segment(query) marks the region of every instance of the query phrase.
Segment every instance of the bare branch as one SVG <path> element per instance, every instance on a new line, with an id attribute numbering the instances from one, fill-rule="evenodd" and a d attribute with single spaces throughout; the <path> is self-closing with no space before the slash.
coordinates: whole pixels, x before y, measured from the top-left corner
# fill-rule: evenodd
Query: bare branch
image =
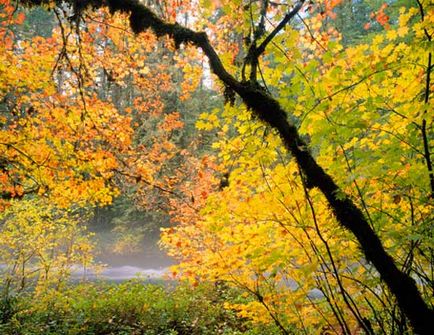
<path id="1" fill-rule="evenodd" d="M 290 21 L 293 17 L 295 17 L 304 4 L 305 0 L 300 0 L 290 12 L 286 14 L 284 18 L 282 20 L 274 29 L 264 40 L 259 46 L 256 51 L 256 55 L 259 57 L 265 50 L 268 45 L 273 39 Z"/>

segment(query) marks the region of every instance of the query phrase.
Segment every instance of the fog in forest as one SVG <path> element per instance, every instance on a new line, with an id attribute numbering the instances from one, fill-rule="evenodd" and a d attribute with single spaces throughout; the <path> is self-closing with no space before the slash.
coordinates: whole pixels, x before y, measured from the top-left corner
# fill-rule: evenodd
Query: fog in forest
<path id="1" fill-rule="evenodd" d="M 160 228 L 168 225 L 168 219 L 165 214 L 148 212 L 138 209 L 126 199 L 122 198 L 115 201 L 113 205 L 102 208 L 96 208 L 87 224 L 89 231 L 93 233 L 96 246 L 95 255 L 95 264 L 103 266 L 101 271 L 96 277 L 93 270 L 76 269 L 73 274 L 74 279 L 85 276 L 88 280 L 98 278 L 105 280 L 121 281 L 134 278 L 153 279 L 161 278 L 166 273 L 169 266 L 174 264 L 174 260 L 161 250 L 158 244 L 160 232 Z"/>

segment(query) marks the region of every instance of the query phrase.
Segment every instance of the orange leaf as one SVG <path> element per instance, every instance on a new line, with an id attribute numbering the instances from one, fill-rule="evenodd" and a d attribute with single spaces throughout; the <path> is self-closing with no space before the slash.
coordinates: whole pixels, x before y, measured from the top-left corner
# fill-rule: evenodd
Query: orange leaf
<path id="1" fill-rule="evenodd" d="M 15 20 L 16 24 L 22 24 L 24 22 L 25 18 L 25 14 L 22 12 L 21 12 L 17 15 L 16 22 Z"/>

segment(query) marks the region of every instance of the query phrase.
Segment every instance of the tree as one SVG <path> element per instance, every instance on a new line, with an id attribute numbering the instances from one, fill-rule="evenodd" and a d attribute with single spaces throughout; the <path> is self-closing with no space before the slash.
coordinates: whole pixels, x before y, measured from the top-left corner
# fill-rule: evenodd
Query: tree
<path id="1" fill-rule="evenodd" d="M 58 2 L 70 4 L 75 16 L 78 17 L 89 7 L 97 8 L 107 6 L 111 12 L 121 12 L 129 16 L 131 29 L 137 34 L 151 28 L 158 37 L 167 35 L 174 40 L 176 48 L 188 43 L 200 49 L 208 58 L 211 69 L 224 85 L 226 98 L 233 101 L 235 93 L 239 96 L 252 114 L 278 133 L 284 146 L 296 161 L 307 192 L 317 188 L 323 195 L 340 225 L 352 233 L 358 241 L 366 259 L 374 265 L 381 277 L 397 300 L 399 307 L 408 318 L 416 333 L 428 334 L 430 330 L 430 322 L 433 318 L 433 312 L 422 298 L 413 279 L 409 275 L 399 268 L 384 247 L 380 239 L 370 224 L 368 217 L 345 190 L 338 186 L 334 180 L 319 164 L 310 150 L 306 139 L 301 136 L 295 124 L 288 121 L 289 114 L 285 110 L 286 103 L 275 99 L 266 87 L 261 86 L 258 79 L 261 74 L 260 62 L 265 61 L 264 52 L 271 47 L 287 25 L 299 13 L 305 1 L 294 3 L 292 9 L 276 11 L 273 19 L 278 20 L 269 33 L 265 21 L 267 12 L 274 3 L 267 1 L 254 4 L 251 11 L 253 21 L 258 20 L 257 24 L 250 27 L 250 34 L 245 36 L 248 47 L 244 56 L 245 61 L 240 73 L 241 80 L 230 74 L 209 41 L 206 34 L 183 27 L 176 23 L 169 23 L 159 18 L 147 7 L 140 2 L 135 0 L 119 1 L 115 0 L 99 1 L 70 1 Z M 431 193 L 433 193 L 433 181 L 426 116 L 429 109 L 428 104 L 431 91 L 430 75 L 432 70 L 432 55 L 428 49 L 427 62 L 422 71 L 426 79 L 426 88 L 424 98 L 426 111 L 422 110 L 423 119 L 421 129 L 424 145 L 424 156 Z M 416 38 L 430 40 L 432 32 L 429 24 L 432 19 L 432 10 L 418 1 L 421 21 L 415 26 Z M 321 19 L 333 16 L 333 7 L 340 1 L 325 1 L 318 4 L 322 7 L 317 18 L 317 24 L 321 25 Z M 53 5 L 53 1 L 20 1 L 24 4 L 44 5 Z M 387 18 L 382 7 L 377 15 L 378 21 L 382 24 L 387 24 Z M 334 65 L 333 54 L 324 54 L 323 61 Z M 225 6 L 234 7 L 238 10 L 244 8 L 237 3 L 222 1 Z M 331 76 L 335 75 L 345 67 L 333 66 L 329 72 Z M 331 101 L 336 94 L 332 91 L 323 99 Z M 315 36 L 311 36 L 312 45 L 320 44 Z M 239 17 L 239 21 L 244 25 L 247 14 Z M 347 90 L 357 85 L 353 82 L 341 90 Z M 321 87 L 325 91 L 334 87 Z M 322 34 L 321 38 L 326 38 L 326 34 Z M 380 73 L 384 69 L 375 69 Z M 310 66 L 314 70 L 315 64 Z"/>
<path id="2" fill-rule="evenodd" d="M 132 34 L 125 34 L 125 22 L 120 16 L 110 18 L 103 29 L 95 21 L 88 25 L 88 31 L 78 36 L 71 27 L 64 25 L 65 13 L 61 10 L 54 11 L 60 24 L 48 39 L 38 35 L 24 40 L 20 39 L 20 26 L 25 16 L 23 12 L 13 17 L 14 7 L 5 1 L 0 36 L 6 42 L 1 45 L 2 79 L 0 86 L 1 98 L 2 128 L 0 132 L 2 157 L 2 199 L 7 202 L 11 198 L 21 197 L 26 194 L 37 194 L 48 197 L 65 208 L 71 203 L 86 205 L 108 204 L 123 185 L 142 184 L 142 191 L 158 189 L 158 182 L 153 177 L 166 168 L 167 161 L 176 153 L 173 132 L 181 128 L 183 124 L 177 112 L 165 110 L 161 95 L 170 89 L 170 75 L 165 70 L 168 64 L 153 64 L 150 56 L 146 66 L 143 61 L 151 53 L 154 36 L 150 33 L 137 40 Z M 143 123 L 148 126 L 145 137 L 143 130 Z M 148 44 L 148 48 L 138 48 L 142 44 Z M 68 57 L 75 52 L 79 54 Z"/>
<path id="3" fill-rule="evenodd" d="M 43 199 L 41 200 L 15 200 L 15 203 L 3 212 L 0 217 L 2 224 L 0 231 L 0 260 L 3 266 L 2 273 L 2 295 L 7 298 L 23 291 L 34 285 L 37 292 L 42 291 L 46 288 L 53 287 L 59 288 L 69 276 L 73 266 L 81 266 L 85 269 L 89 269 L 93 264 L 92 250 L 94 246 L 85 230 L 82 226 L 79 217 L 79 213 L 83 217 L 83 213 L 68 211 L 56 207 Z"/>
<path id="4" fill-rule="evenodd" d="M 87 31 L 78 35 L 72 27 L 65 23 L 67 14 L 63 8 L 48 13 L 41 10 L 18 10 L 11 1 L 1 1 L 0 7 L 0 52 L 0 186 L 0 231 L 4 249 L 1 255 L 2 271 L 7 288 L 18 287 L 17 294 L 39 282 L 38 288 L 47 287 L 66 278 L 72 265 L 81 261 L 74 247 L 86 247 L 75 240 L 78 234 L 86 235 L 82 226 L 86 224 L 84 214 L 94 207 L 107 205 L 124 190 L 138 188 L 141 196 L 151 203 L 160 202 L 160 182 L 156 176 L 166 170 L 177 150 L 175 133 L 184 126 L 175 110 L 167 108 L 161 98 L 170 88 L 169 58 L 165 63 L 153 53 L 154 35 L 150 32 L 139 39 L 127 31 L 128 24 L 121 15 L 107 17 L 106 25 L 90 20 Z M 35 16 L 43 17 L 43 26 L 35 27 Z M 71 212 L 82 214 L 82 221 L 70 216 Z M 89 257 L 92 247 L 82 253 Z M 147 42 L 148 48 L 138 47 Z M 63 248 L 62 243 L 72 247 Z"/>

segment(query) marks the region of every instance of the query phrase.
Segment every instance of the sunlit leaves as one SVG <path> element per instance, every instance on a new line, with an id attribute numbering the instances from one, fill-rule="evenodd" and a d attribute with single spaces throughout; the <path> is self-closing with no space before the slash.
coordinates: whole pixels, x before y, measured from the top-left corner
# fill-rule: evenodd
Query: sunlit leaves
<path id="1" fill-rule="evenodd" d="M 65 208 L 72 203 L 84 206 L 95 204 L 108 205 L 119 192 L 119 186 L 124 182 L 130 185 L 143 181 L 142 188 L 152 188 L 153 176 L 176 154 L 175 145 L 171 139 L 172 133 L 184 126 L 176 110 L 166 114 L 160 96 L 170 88 L 169 75 L 163 62 L 146 62 L 147 56 L 154 52 L 155 36 L 149 32 L 136 37 L 128 31 L 128 20 L 121 16 L 111 16 L 106 12 L 100 11 L 86 23 L 86 28 L 80 34 L 58 13 L 62 26 L 55 29 L 50 38 L 35 36 L 30 40 L 12 39 L 12 46 L 8 49 L 2 44 L 0 48 L 1 66 L 0 90 L 2 99 L 2 129 L 0 133 L 0 148 L 6 165 L 2 175 L 3 197 L 8 198 L 30 193 L 48 197 Z M 1 34 L 7 34 L 9 25 L 20 23 L 7 21 L 2 27 Z M 3 10 L 8 16 L 10 11 L 7 5 Z M 147 137 L 143 131 L 146 125 Z"/>
<path id="2" fill-rule="evenodd" d="M 377 33 L 371 35 L 362 43 L 346 46 L 341 42 L 341 36 L 327 21 L 333 17 L 333 7 L 329 7 L 328 14 L 307 16 L 303 19 L 310 29 L 288 30 L 276 37 L 272 54 L 261 60 L 261 84 L 276 95 L 307 140 L 316 158 L 360 207 L 388 250 L 402 267 L 414 272 L 427 298 L 432 265 L 426 256 L 432 242 L 432 205 L 429 199 L 430 190 L 421 129 L 423 122 L 428 122 L 429 142 L 432 141 L 432 93 L 428 105 L 424 101 L 429 47 L 425 40 L 431 13 L 421 22 L 414 8 L 400 10 L 400 17 L 390 20 L 387 5 L 377 9 L 372 18 L 377 21 Z M 339 310 L 351 332 L 355 332 L 359 324 L 349 304 L 355 304 L 359 312 L 375 323 L 371 310 L 381 310 L 381 317 L 388 320 L 395 304 L 376 274 L 361 256 L 352 237 L 338 228 L 331 212 L 320 194 L 306 185 L 295 162 L 285 154 L 279 139 L 259 122 L 253 120 L 242 106 L 226 106 L 224 110 L 201 115 L 196 125 L 200 130 L 220 134 L 211 147 L 217 150 L 223 182 L 198 205 L 194 216 L 178 221 L 180 225 L 163 232 L 163 244 L 182 262 L 174 271 L 194 282 L 200 280 L 224 280 L 244 289 L 256 301 L 229 305 L 242 315 L 258 322 L 269 322 L 274 317 L 283 323 L 305 329 L 309 333 L 322 328 L 339 334 L 340 320 L 333 311 Z M 317 289 L 321 291 L 320 296 L 311 297 Z"/>
<path id="3" fill-rule="evenodd" d="M 55 285 L 59 286 L 70 274 L 73 266 L 88 268 L 92 265 L 93 259 L 92 253 L 93 245 L 84 229 L 80 224 L 78 217 L 79 212 L 75 213 L 58 208 L 43 200 L 20 200 L 12 202 L 11 207 L 1 213 L 0 219 L 2 223 L 0 230 L 0 261 L 4 267 L 2 271 L 2 285 L 3 293 L 7 295 L 19 292 L 35 284 L 37 290 Z M 86 216 L 81 212 L 82 220 Z"/>

